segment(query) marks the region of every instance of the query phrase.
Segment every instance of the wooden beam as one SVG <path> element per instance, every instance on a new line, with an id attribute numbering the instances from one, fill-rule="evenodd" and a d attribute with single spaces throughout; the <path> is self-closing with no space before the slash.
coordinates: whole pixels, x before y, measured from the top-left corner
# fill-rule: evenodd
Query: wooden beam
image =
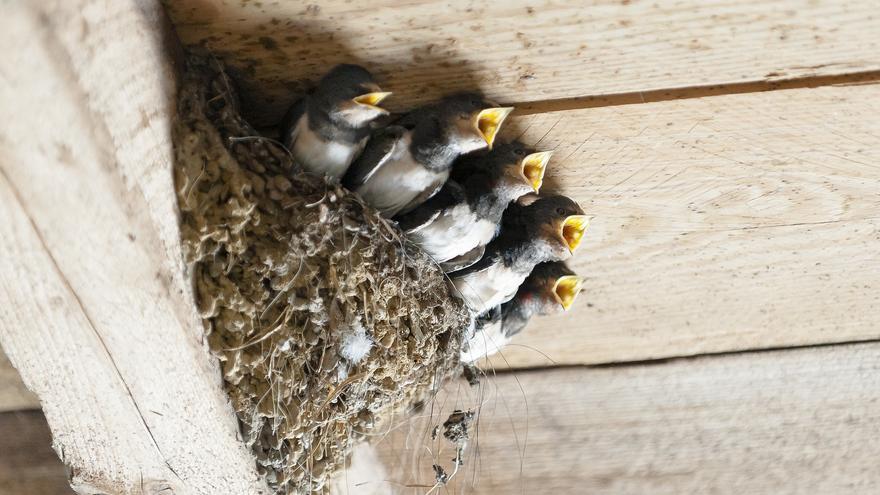
<path id="1" fill-rule="evenodd" d="M 359 62 L 371 68 L 395 94 L 388 102 L 396 110 L 453 90 L 482 88 L 492 97 L 509 103 L 689 87 L 831 75 L 880 69 L 880 21 L 874 0 L 823 2 L 804 0 L 717 2 L 686 0 L 673 3 L 642 0 L 610 0 L 576 1 L 518 0 L 494 3 L 380 0 L 364 5 L 344 0 L 333 0 L 310 4 L 294 2 L 229 2 L 225 0 L 204 0 L 197 2 L 167 2 L 178 32 L 185 43 L 204 43 L 236 68 L 262 122 L 272 122 L 280 117 L 293 97 L 305 88 L 298 82 L 319 77 L 334 62 Z"/>
<path id="2" fill-rule="evenodd" d="M 703 493 L 726 494 L 757 493 L 876 493 L 880 486 L 880 474 L 875 468 L 880 446 L 875 440 L 880 419 L 880 344 L 852 345 L 698 358 L 657 365 L 620 366 L 602 369 L 573 368 L 503 374 L 483 381 L 482 389 L 453 384 L 422 412 L 432 418 L 393 430 L 379 445 L 379 454 L 389 468 L 388 482 L 374 479 L 372 484 L 403 495 L 425 494 L 427 488 L 403 489 L 400 484 L 433 484 L 432 462 L 443 465 L 449 473 L 453 448 L 442 436 L 431 442 L 429 434 L 434 424 L 442 423 L 451 410 L 483 403 L 475 438 L 469 447 L 469 456 L 447 492 L 474 494 L 524 493 L 659 494 Z"/>
<path id="3" fill-rule="evenodd" d="M 0 290 L 0 343 L 28 387 L 38 395 L 53 433 L 53 447 L 69 468 L 72 486 L 80 494 L 163 493 L 196 494 L 252 494 L 268 492 L 238 434 L 237 422 L 220 383 L 219 371 L 200 340 L 202 330 L 183 271 L 171 169 L 170 124 L 175 105 L 174 82 L 163 44 L 163 14 L 156 2 L 79 1 L 16 2 L 5 6 L 0 25 L 0 38 L 6 54 L 0 58 L 0 101 L 6 118 L 0 128 Z"/>
<path id="4" fill-rule="evenodd" d="M 880 481 L 873 463 L 880 451 L 874 439 L 880 415 L 874 405 L 879 399 L 880 346 L 873 344 L 854 345 L 700 358 L 658 365 L 621 366 L 602 369 L 575 368 L 502 374 L 492 379 L 484 378 L 481 390 L 453 383 L 414 422 L 399 426 L 380 441 L 374 453 L 360 448 L 348 475 L 348 491 L 343 487 L 336 493 L 424 495 L 426 487 L 406 489 L 400 485 L 432 483 L 434 461 L 449 467 L 452 449 L 448 443 L 428 441 L 432 425 L 442 422 L 454 407 L 472 407 L 478 400 L 484 403 L 466 463 L 448 491 L 476 494 L 519 493 L 708 493 L 875 493 Z M 49 449 L 44 420 L 38 413 L 14 414 L 0 415 L 0 494 L 66 495 L 62 488 L 63 468 Z"/>
<path id="5" fill-rule="evenodd" d="M 571 195 L 596 217 L 571 266 L 588 278 L 584 293 L 569 314 L 538 319 L 493 363 L 497 366 L 531 367 L 552 364 L 594 364 L 741 350 L 880 339 L 880 256 L 880 173 L 880 84 L 777 91 L 539 114 L 517 119 L 507 133 L 542 149 L 555 150 L 544 187 Z"/>

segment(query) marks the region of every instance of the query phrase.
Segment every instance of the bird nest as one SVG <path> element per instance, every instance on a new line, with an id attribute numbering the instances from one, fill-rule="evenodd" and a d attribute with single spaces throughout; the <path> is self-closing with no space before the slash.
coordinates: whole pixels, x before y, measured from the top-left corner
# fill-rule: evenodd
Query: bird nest
<path id="1" fill-rule="evenodd" d="M 227 390 L 246 439 L 271 487 L 280 493 L 326 492 L 330 475 L 343 464 L 354 443 L 399 411 L 427 398 L 449 376 L 458 372 L 458 359 L 468 315 L 462 304 L 451 296 L 442 272 L 430 258 L 406 241 L 402 233 L 349 191 L 296 171 L 289 153 L 273 140 L 261 137 L 239 114 L 239 104 L 234 87 L 217 61 L 190 56 L 181 84 L 174 134 L 176 145 L 175 178 L 181 212 L 181 231 L 186 261 L 191 265 L 198 308 L 205 324 L 210 349 L 220 361 Z"/>

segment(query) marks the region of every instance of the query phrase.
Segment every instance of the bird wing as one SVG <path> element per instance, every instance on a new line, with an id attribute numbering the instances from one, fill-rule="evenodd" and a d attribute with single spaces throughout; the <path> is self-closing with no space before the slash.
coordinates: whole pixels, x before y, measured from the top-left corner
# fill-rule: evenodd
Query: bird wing
<path id="1" fill-rule="evenodd" d="M 502 311 L 502 306 L 500 305 L 491 309 L 482 315 L 478 316 L 476 320 L 475 324 L 477 331 L 478 331 L 487 325 L 490 324 L 501 321 L 503 316 Z"/>
<path id="2" fill-rule="evenodd" d="M 440 264 L 440 266 L 444 272 L 448 273 L 464 269 L 478 262 L 483 256 L 485 252 L 485 245 L 481 245 L 465 253 Z"/>
<path id="3" fill-rule="evenodd" d="M 444 211 L 448 208 L 464 202 L 466 198 L 464 190 L 459 184 L 453 181 L 448 181 L 441 189 L 438 193 L 408 213 L 397 217 L 398 225 L 408 234 L 414 233 L 432 223 Z"/>
<path id="4" fill-rule="evenodd" d="M 400 211 L 399 215 L 404 215 L 412 211 L 419 206 L 423 204 L 437 194 L 443 187 L 447 181 L 445 176 L 439 176 L 430 184 L 417 196 L 404 207 Z"/>
<path id="5" fill-rule="evenodd" d="M 476 262 L 456 270 L 455 272 L 446 272 L 451 277 L 459 277 L 485 271 L 492 267 L 498 259 L 497 253 L 490 251 L 489 254 L 483 253 L 482 257 Z"/>
<path id="6" fill-rule="evenodd" d="M 353 190 L 362 185 L 386 163 L 393 154 L 396 146 L 405 132 L 404 128 L 392 125 L 377 131 L 373 134 L 359 157 L 350 166 L 343 180 L 343 184 L 349 189 Z"/>
<path id="7" fill-rule="evenodd" d="M 281 139 L 285 147 L 291 150 L 292 146 L 296 139 L 296 131 L 297 125 L 300 119 L 304 114 L 306 109 L 306 98 L 300 98 L 289 108 L 281 123 Z"/>

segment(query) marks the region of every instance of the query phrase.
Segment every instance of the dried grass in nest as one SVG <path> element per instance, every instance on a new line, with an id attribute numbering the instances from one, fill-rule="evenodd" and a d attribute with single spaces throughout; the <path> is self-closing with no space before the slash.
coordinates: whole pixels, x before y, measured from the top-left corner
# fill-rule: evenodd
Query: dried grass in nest
<path id="1" fill-rule="evenodd" d="M 274 141 L 262 138 L 239 116 L 237 98 L 232 84 L 216 61 L 190 56 L 179 96 L 179 116 L 174 129 L 176 144 L 176 181 L 182 218 L 181 228 L 186 259 L 192 267 L 199 310 L 206 324 L 210 348 L 221 361 L 226 387 L 247 440 L 271 486 L 281 493 L 326 492 L 328 477 L 343 464 L 355 440 L 374 432 L 397 411 L 425 398 L 449 375 L 458 372 L 458 355 L 468 313 L 451 295 L 441 272 L 428 257 L 405 241 L 401 233 L 350 192 L 310 176 L 294 172 L 290 155 Z M 346 360 L 342 342 L 353 335 L 375 342 L 367 356 L 357 364 Z"/>

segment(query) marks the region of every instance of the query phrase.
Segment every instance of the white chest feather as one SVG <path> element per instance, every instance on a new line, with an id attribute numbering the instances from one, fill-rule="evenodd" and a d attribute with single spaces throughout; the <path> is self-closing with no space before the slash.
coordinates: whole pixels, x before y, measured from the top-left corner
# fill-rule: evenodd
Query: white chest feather
<path id="1" fill-rule="evenodd" d="M 497 225 L 484 219 L 478 219 L 467 204 L 461 204 L 442 214 L 432 222 L 410 235 L 411 239 L 433 258 L 436 262 L 444 262 L 461 255 L 479 246 L 487 244 L 494 237 Z"/>
<path id="2" fill-rule="evenodd" d="M 366 139 L 354 144 L 326 141 L 309 129 L 307 114 L 300 118 L 294 132 L 296 137 L 291 151 L 298 163 L 302 165 L 305 170 L 317 175 L 322 175 L 338 181 L 344 174 L 350 165 L 363 149 Z"/>
<path id="3" fill-rule="evenodd" d="M 484 270 L 477 272 L 472 272 L 452 279 L 453 284 L 467 305 L 474 311 L 478 313 L 483 313 L 511 299 L 527 276 L 513 270 L 499 262 Z"/>
<path id="4" fill-rule="evenodd" d="M 412 202 L 426 191 L 435 189 L 444 183 L 449 175 L 449 170 L 438 173 L 429 170 L 414 160 L 409 151 L 410 135 L 408 134 L 399 140 L 388 158 L 357 191 L 367 203 L 374 207 L 387 217 L 391 217 L 417 206 Z"/>
<path id="5" fill-rule="evenodd" d="M 510 341 L 510 338 L 504 335 L 502 318 L 484 326 L 478 331 L 468 340 L 467 349 L 461 352 L 461 361 L 464 363 L 471 363 L 480 359 L 496 353 Z"/>

